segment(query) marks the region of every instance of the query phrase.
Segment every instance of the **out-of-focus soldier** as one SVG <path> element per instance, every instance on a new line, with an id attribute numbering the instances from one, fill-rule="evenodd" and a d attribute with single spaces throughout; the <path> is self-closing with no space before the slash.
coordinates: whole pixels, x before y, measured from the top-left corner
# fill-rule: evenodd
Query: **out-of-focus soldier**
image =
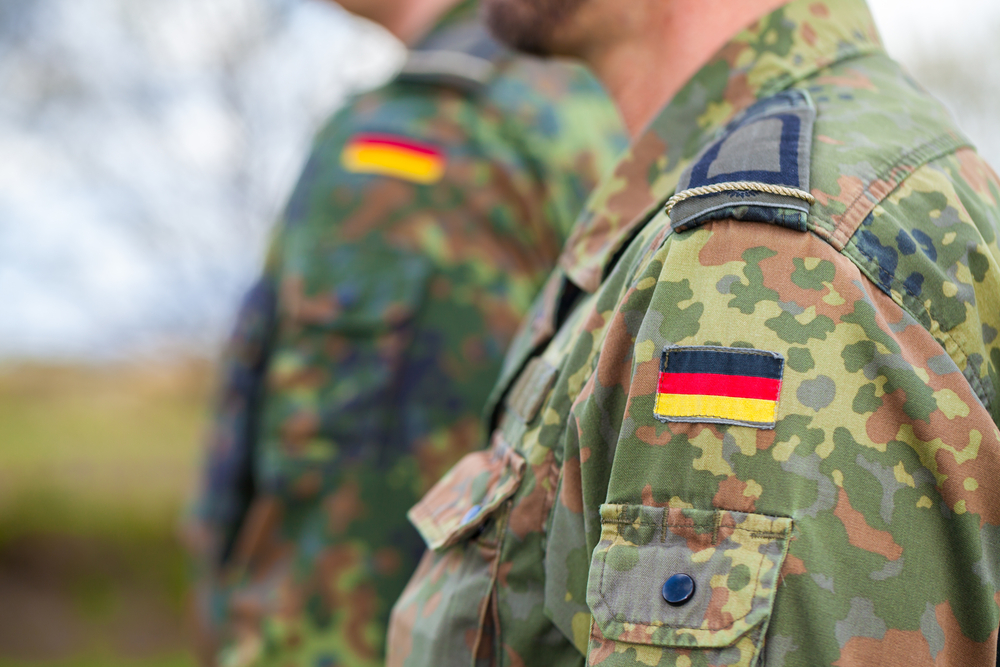
<path id="1" fill-rule="evenodd" d="M 431 548 L 392 613 L 387 663 L 392 667 L 571 667 L 864 667 L 996 664 L 1000 591 L 1000 183 L 939 104 L 886 55 L 864 0 L 485 0 L 491 21 L 505 37 L 527 48 L 582 55 L 612 92 L 634 137 L 631 150 L 594 194 L 512 349 L 487 411 L 494 427 L 488 450 L 468 454 L 410 513 Z"/>
<path id="2" fill-rule="evenodd" d="M 350 0 L 341 5 L 381 24 L 413 48 L 401 73 L 385 87 L 357 96 L 321 130 L 273 239 L 263 276 L 247 296 L 226 354 L 203 491 L 186 533 L 201 564 L 196 600 L 202 661 L 230 666 L 357 666 L 381 664 L 388 611 L 416 565 L 424 545 L 404 512 L 461 456 L 483 441 L 480 415 L 510 339 L 558 254 L 588 193 L 626 145 L 625 129 L 604 90 L 581 67 L 518 56 L 498 45 L 475 20 L 475 6 L 455 0 Z"/>

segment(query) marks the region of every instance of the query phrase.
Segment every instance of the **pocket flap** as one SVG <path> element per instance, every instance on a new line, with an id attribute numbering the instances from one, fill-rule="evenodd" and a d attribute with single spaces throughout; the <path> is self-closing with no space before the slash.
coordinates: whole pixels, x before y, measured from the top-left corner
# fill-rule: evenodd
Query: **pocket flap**
<path id="1" fill-rule="evenodd" d="M 516 492 L 524 475 L 525 463 L 524 458 L 508 447 L 471 453 L 463 457 L 408 513 L 409 519 L 421 534 L 430 549 L 439 550 L 450 547 L 478 530 L 499 506 Z"/>
<path id="2" fill-rule="evenodd" d="M 793 524 L 792 519 L 732 511 L 650 507 L 635 505 L 602 505 L 601 510 L 602 534 L 594 553 L 589 578 L 587 599 L 598 628 L 607 639 L 636 644 L 684 648 L 724 648 L 748 636 L 757 651 L 769 620 L 777 582 Z"/>

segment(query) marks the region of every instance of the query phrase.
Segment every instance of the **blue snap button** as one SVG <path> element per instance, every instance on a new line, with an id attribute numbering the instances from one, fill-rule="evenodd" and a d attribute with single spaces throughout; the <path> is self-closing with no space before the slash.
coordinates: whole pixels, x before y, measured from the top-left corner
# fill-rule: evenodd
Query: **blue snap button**
<path id="1" fill-rule="evenodd" d="M 692 577 L 686 574 L 679 573 L 673 575 L 666 580 L 662 587 L 662 596 L 669 605 L 678 606 L 685 604 L 693 597 L 695 590 L 695 583 Z"/>
<path id="2" fill-rule="evenodd" d="M 478 504 L 471 507 L 462 518 L 461 523 L 464 524 L 469 522 L 473 520 L 479 513 L 482 507 Z"/>

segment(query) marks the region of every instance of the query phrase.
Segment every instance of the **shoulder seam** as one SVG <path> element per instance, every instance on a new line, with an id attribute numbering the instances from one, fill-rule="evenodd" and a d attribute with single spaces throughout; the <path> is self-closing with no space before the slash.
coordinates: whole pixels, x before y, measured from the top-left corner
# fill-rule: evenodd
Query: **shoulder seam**
<path id="1" fill-rule="evenodd" d="M 846 224 L 838 224 L 831 219 L 811 214 L 813 230 L 839 251 L 843 251 L 854 234 L 874 208 L 890 195 L 917 169 L 938 158 L 955 152 L 971 145 L 966 138 L 952 133 L 947 133 L 938 136 L 900 155 L 895 161 L 884 166 L 847 207 L 841 217 Z"/>
<path id="2" fill-rule="evenodd" d="M 829 236 L 819 232 L 820 228 L 813 226 L 812 231 L 849 259 L 869 280 L 874 286 L 884 293 L 934 337 L 938 338 L 944 352 L 952 357 L 948 347 L 949 342 L 960 353 L 962 362 L 968 364 L 969 355 L 954 336 L 937 326 L 938 318 L 899 277 L 895 271 L 891 273 L 882 267 L 875 257 L 856 244 L 851 243 L 854 233 L 839 247 Z M 952 135 L 943 135 L 905 154 L 893 165 L 881 172 L 880 176 L 888 175 L 901 167 L 913 167 L 883 192 L 878 200 L 873 203 L 861 222 L 867 219 L 882 202 L 914 173 L 934 160 L 954 153 L 969 146 L 968 142 Z M 960 370 L 983 405 L 988 409 L 994 400 L 979 376 Z M 851 206 L 862 200 L 865 195 L 871 193 L 871 189 L 867 188 L 855 200 Z M 880 275 L 873 275 L 873 268 L 878 271 Z M 858 255 L 868 262 L 859 261 Z M 923 159 L 911 159 L 920 155 Z M 853 232 L 860 228 L 860 222 Z"/>

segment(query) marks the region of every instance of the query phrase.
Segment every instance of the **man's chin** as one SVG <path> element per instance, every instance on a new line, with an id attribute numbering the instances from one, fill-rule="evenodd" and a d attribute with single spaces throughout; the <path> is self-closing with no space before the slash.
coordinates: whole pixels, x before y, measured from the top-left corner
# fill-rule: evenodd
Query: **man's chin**
<path id="1" fill-rule="evenodd" d="M 555 36 L 564 23 L 570 20 L 576 8 L 586 0 L 483 0 L 482 5 L 486 23 L 495 37 L 515 50 L 538 56 L 575 55 L 564 50 Z"/>

